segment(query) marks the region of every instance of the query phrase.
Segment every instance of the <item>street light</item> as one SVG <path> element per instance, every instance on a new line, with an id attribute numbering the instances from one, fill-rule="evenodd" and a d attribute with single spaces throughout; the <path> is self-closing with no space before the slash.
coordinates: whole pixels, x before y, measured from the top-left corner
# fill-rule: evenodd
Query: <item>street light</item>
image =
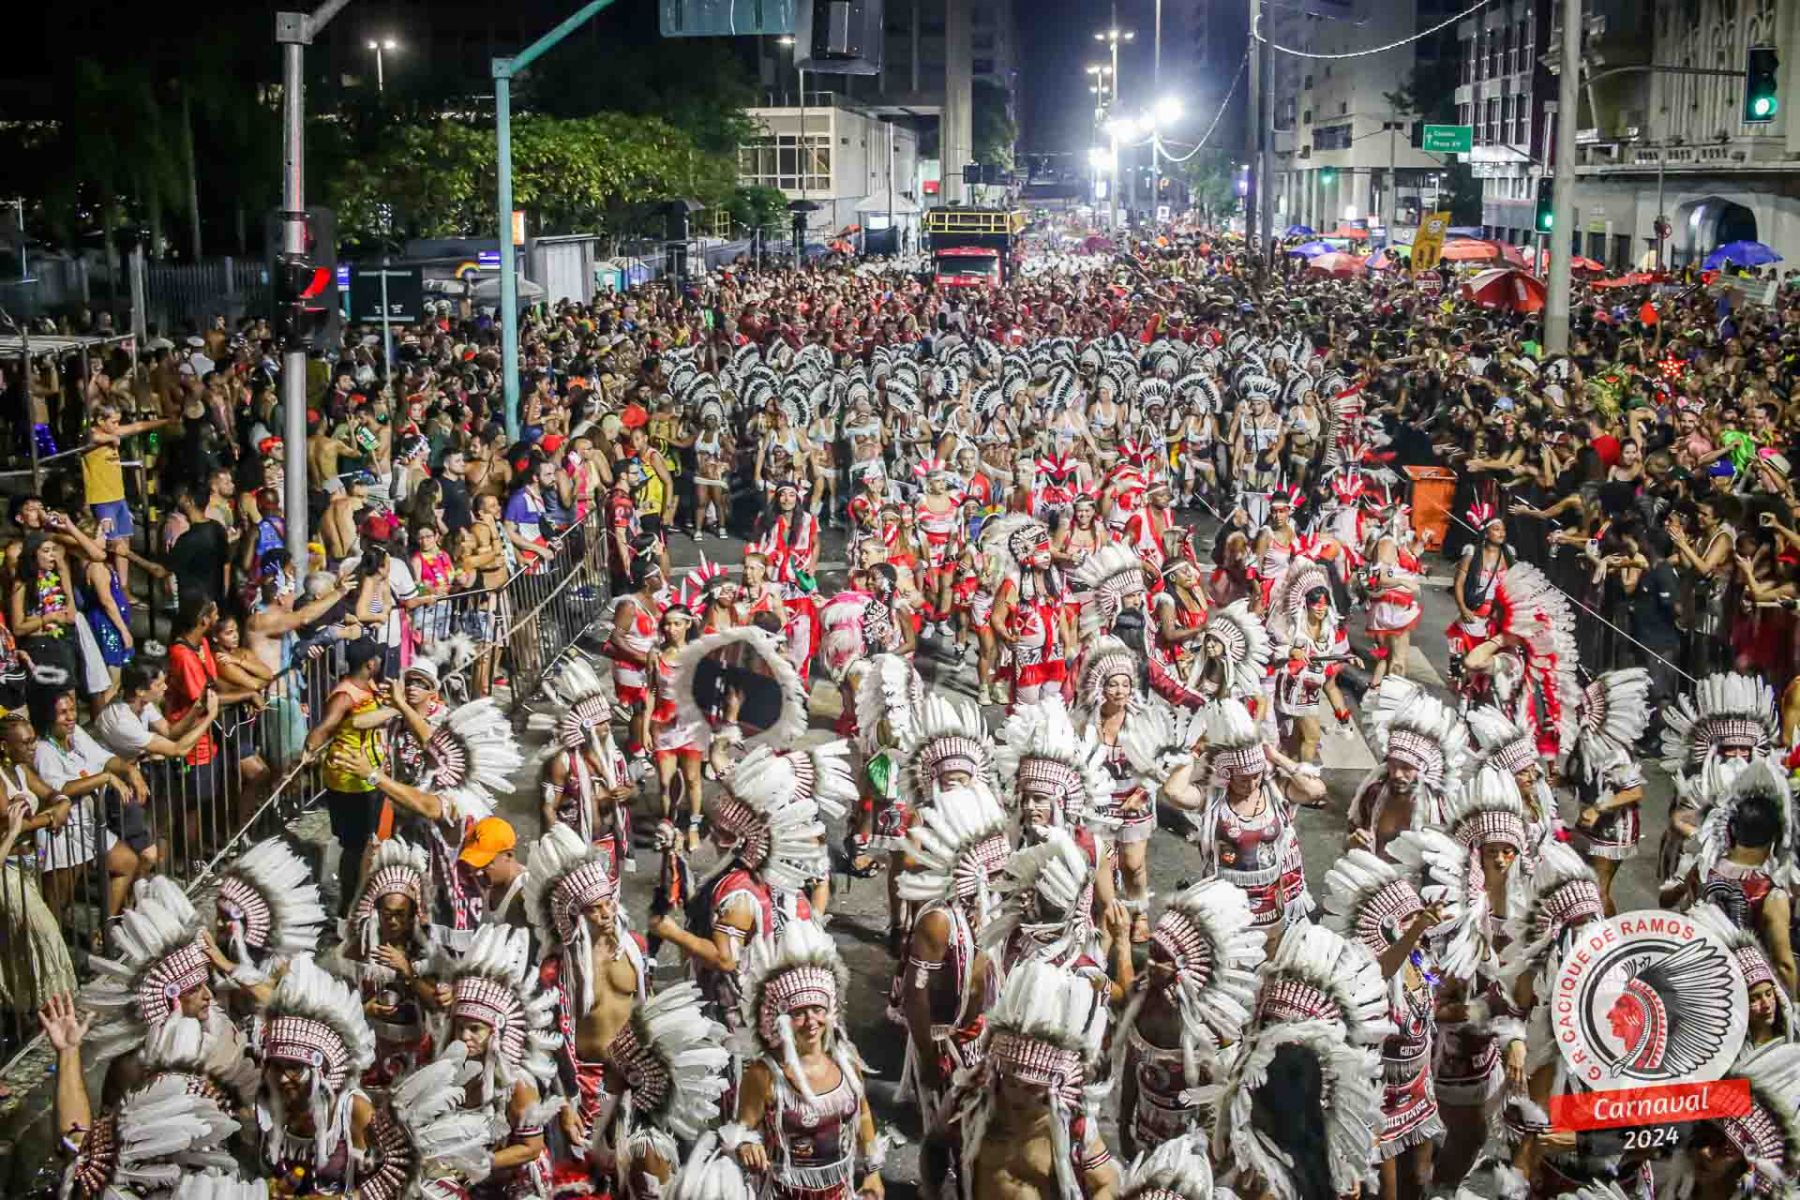
<path id="1" fill-rule="evenodd" d="M 1094 39 L 1108 45 L 1110 52 L 1110 66 L 1106 69 L 1097 71 L 1089 69 L 1104 81 L 1109 73 L 1111 78 L 1111 95 L 1115 103 L 1120 93 L 1119 56 L 1120 43 L 1131 41 L 1134 35 L 1131 30 L 1124 30 L 1115 26 L 1094 33 Z M 1114 162 L 1112 185 L 1109 189 L 1109 228 L 1117 226 L 1117 201 L 1118 181 L 1116 169 L 1117 144 L 1121 134 L 1114 132 L 1111 146 Z"/>
<path id="2" fill-rule="evenodd" d="M 384 93 L 385 89 L 384 72 L 384 52 L 392 52 L 399 48 L 397 40 L 391 37 L 386 37 L 381 39 L 370 39 L 367 43 L 367 48 L 375 54 L 378 85 L 378 93 Z"/>
<path id="3" fill-rule="evenodd" d="M 1183 108 L 1180 98 L 1173 96 L 1165 96 L 1157 101 L 1153 109 L 1152 114 L 1158 127 L 1169 125 L 1178 120 L 1182 114 Z"/>

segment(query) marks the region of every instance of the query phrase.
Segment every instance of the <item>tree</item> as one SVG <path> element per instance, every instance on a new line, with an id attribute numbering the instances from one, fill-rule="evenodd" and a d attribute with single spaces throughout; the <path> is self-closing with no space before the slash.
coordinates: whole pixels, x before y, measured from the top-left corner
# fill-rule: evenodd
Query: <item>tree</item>
<path id="1" fill-rule="evenodd" d="M 534 227 L 547 233 L 653 230 L 661 228 L 653 210 L 664 201 L 686 197 L 714 206 L 733 199 L 735 161 L 702 152 L 691 137 L 659 119 L 603 113 L 571 120 L 526 114 L 513 124 L 513 175 L 515 204 L 532 214 Z M 450 119 L 392 127 L 374 154 L 349 160 L 327 186 L 338 213 L 340 236 L 349 243 L 383 238 L 489 236 L 496 227 L 496 148 L 493 130 Z"/>
<path id="2" fill-rule="evenodd" d="M 1004 88 L 988 80 L 976 80 L 972 85 L 971 132 L 972 155 L 975 162 L 1011 171 L 1015 165 L 1014 149 L 1018 134 L 1017 127 L 1008 111 L 1008 96 Z"/>
<path id="3" fill-rule="evenodd" d="M 758 185 L 737 187 L 728 203 L 735 225 L 741 229 L 752 229 L 784 226 L 787 218 L 787 197 L 780 189 Z"/>
<path id="4" fill-rule="evenodd" d="M 1222 150 L 1204 149 L 1175 168 L 1186 182 L 1195 208 L 1209 221 L 1218 223 L 1235 210 L 1239 200 L 1236 171 L 1229 155 Z"/>

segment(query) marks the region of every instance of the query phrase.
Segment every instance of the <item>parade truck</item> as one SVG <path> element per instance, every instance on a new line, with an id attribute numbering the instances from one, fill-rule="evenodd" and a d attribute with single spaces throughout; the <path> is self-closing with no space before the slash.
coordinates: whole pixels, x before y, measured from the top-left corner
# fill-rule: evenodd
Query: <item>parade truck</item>
<path id="1" fill-rule="evenodd" d="M 993 208 L 939 207 L 925 213 L 924 226 L 932 259 L 934 280 L 939 287 L 998 287 L 1008 282 L 1019 255 L 1028 218 L 1023 210 Z"/>

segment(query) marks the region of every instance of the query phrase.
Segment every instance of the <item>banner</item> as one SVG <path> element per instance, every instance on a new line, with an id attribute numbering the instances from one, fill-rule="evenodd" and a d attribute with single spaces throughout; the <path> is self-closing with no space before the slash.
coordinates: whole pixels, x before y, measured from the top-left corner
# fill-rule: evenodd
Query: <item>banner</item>
<path id="1" fill-rule="evenodd" d="M 1411 268 L 1415 276 L 1435 270 L 1439 264 L 1451 214 L 1447 212 L 1433 212 L 1425 216 L 1412 243 Z"/>

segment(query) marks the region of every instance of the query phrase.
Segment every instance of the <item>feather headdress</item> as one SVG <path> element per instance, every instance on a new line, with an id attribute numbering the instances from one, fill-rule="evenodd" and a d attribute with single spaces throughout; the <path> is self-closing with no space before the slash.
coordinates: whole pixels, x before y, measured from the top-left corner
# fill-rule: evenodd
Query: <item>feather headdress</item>
<path id="1" fill-rule="evenodd" d="M 309 1091 L 308 1108 L 314 1124 L 314 1167 L 323 1170 L 349 1133 L 352 1104 L 361 1077 L 374 1060 L 375 1041 L 358 996 L 349 986 L 320 969 L 309 956 L 293 959 L 266 1007 L 262 1051 L 263 1063 L 290 1063 L 305 1069 Z M 286 1157 L 287 1125 L 283 1094 L 279 1089 L 265 1089 L 257 1107 L 267 1161 L 278 1164 Z"/>
<path id="2" fill-rule="evenodd" d="M 1111 629 L 1128 597 L 1146 594 L 1145 563 L 1129 545 L 1110 543 L 1095 550 L 1070 572 L 1071 583 L 1086 594 L 1081 605 L 1081 635 L 1084 642 Z"/>
<path id="3" fill-rule="evenodd" d="M 304 861 L 278 836 L 259 842 L 222 870 L 216 905 L 231 934 L 231 952 L 240 966 L 261 974 L 254 962 L 267 957 L 279 961 L 314 952 L 326 920 L 319 889 Z"/>
<path id="4" fill-rule="evenodd" d="M 925 804 L 950 773 L 961 773 L 986 788 L 995 782 L 994 752 L 979 707 L 940 693 L 929 694 L 910 734 L 900 743 L 899 752 L 902 768 L 900 779 L 901 797 L 914 807 Z"/>
<path id="5" fill-rule="evenodd" d="M 1364 704 L 1368 744 L 1377 760 L 1398 760 L 1419 771 L 1421 784 L 1440 797 L 1457 790 L 1467 763 L 1468 729 L 1455 711 L 1413 682 L 1389 674 Z M 1423 811 L 1427 806 L 1415 805 L 1414 828 L 1423 827 L 1433 814 Z"/>
<path id="6" fill-rule="evenodd" d="M 1070 715 L 1059 699 L 1053 698 L 1036 705 L 1017 709 L 1001 729 L 995 758 L 1003 793 L 1014 808 L 1019 808 L 1026 793 L 1052 796 L 1051 825 L 1072 825 L 1086 820 L 1110 796 L 1111 782 L 1105 766 L 1106 751 L 1095 740 L 1078 735 Z"/>
<path id="7" fill-rule="evenodd" d="M 162 1075 L 128 1096 L 115 1110 L 101 1115 L 86 1134 L 66 1175 L 65 1187 L 95 1200 L 131 1200 L 155 1192 L 172 1192 L 185 1176 L 209 1170 L 228 1173 L 237 1167 L 227 1145 L 240 1126 L 208 1097 L 192 1092 L 180 1075 Z"/>
<path id="8" fill-rule="evenodd" d="M 1052 828 L 1036 843 L 1022 847 L 1008 859 L 995 886 L 1001 908 L 982 929 L 977 939 L 993 961 L 1009 971 L 1018 959 L 1072 966 L 1083 954 L 1099 957 L 1093 919 L 1094 871 L 1086 855 L 1065 830 Z"/>
<path id="9" fill-rule="evenodd" d="M 494 1083 L 507 1087 L 528 1077 L 541 1087 L 553 1077 L 556 1068 L 552 1053 L 562 1040 L 555 1030 L 555 992 L 540 991 L 530 953 L 530 938 L 526 930 L 488 924 L 477 931 L 466 954 L 452 967 L 448 979 L 453 994 L 450 1016 L 484 1022 L 492 1030 L 483 1067 L 486 1077 L 485 1095 L 495 1095 Z"/>
<path id="10" fill-rule="evenodd" d="M 611 1125 L 616 1133 L 612 1154 L 625 1174 L 631 1162 L 652 1152 L 669 1164 L 678 1161 L 678 1144 L 691 1142 L 717 1122 L 719 1106 L 733 1079 L 731 1056 L 725 1045 L 726 1029 L 705 1015 L 698 986 L 684 981 L 664 989 L 636 1007 L 608 1046 L 606 1058 L 623 1075 L 626 1091 L 621 1112 Z M 597 1126 L 592 1134 L 596 1140 L 604 1136 L 605 1130 Z"/>
<path id="11" fill-rule="evenodd" d="M 524 761 L 510 723 L 496 701 L 486 696 L 456 707 L 433 733 L 425 748 L 427 767 L 424 787 L 438 795 L 458 821 L 478 821 L 492 814 L 494 796 L 512 793 L 512 778 Z"/>
<path id="12" fill-rule="evenodd" d="M 994 886 L 1012 850 L 1007 833 L 1007 817 L 992 793 L 984 787 L 962 787 L 939 791 L 920 813 L 918 822 L 907 832 L 910 866 L 896 881 L 900 897 L 913 902 L 938 901 L 970 907 L 984 919 L 991 908 Z"/>
<path id="13" fill-rule="evenodd" d="M 735 765 L 723 791 L 713 803 L 711 816 L 716 833 L 732 838 L 731 854 L 745 867 L 765 881 L 787 892 L 797 889 L 829 870 L 821 811 L 841 816 L 846 793 L 854 797 L 854 783 L 847 764 L 847 744 L 840 741 L 787 754 L 759 745 Z"/>
<path id="14" fill-rule="evenodd" d="M 95 1059 L 102 1062 L 141 1047 L 149 1035 L 179 1011 L 180 997 L 207 982 L 211 965 L 198 940 L 200 925 L 198 915 L 179 887 L 165 876 L 156 876 L 133 885 L 134 903 L 120 915 L 111 932 L 115 958 L 91 957 L 97 978 L 83 989 L 83 1006 L 95 1012 L 96 1022 L 86 1041 Z"/>
<path id="15" fill-rule="evenodd" d="M 1502 975 L 1508 981 L 1551 964 L 1552 955 L 1560 956 L 1565 933 L 1590 921 L 1604 918 L 1604 907 L 1594 873 L 1575 851 L 1553 840 L 1544 844 L 1529 882 L 1529 891 L 1522 909 L 1507 921 L 1507 932 L 1511 940 L 1501 956 Z"/>
<path id="16" fill-rule="evenodd" d="M 792 1014 L 802 1008 L 815 1007 L 824 1010 L 826 1030 L 825 1051 L 836 1060 L 848 1085 L 860 1094 L 861 1062 L 843 1024 L 845 1003 L 849 990 L 849 971 L 830 936 L 811 921 L 790 921 L 778 938 L 761 939 L 750 949 L 740 1004 L 741 1024 L 734 1049 L 745 1060 L 761 1059 L 778 1073 L 785 1072 L 807 1102 L 818 1103 L 801 1069 L 793 1037 Z"/>

